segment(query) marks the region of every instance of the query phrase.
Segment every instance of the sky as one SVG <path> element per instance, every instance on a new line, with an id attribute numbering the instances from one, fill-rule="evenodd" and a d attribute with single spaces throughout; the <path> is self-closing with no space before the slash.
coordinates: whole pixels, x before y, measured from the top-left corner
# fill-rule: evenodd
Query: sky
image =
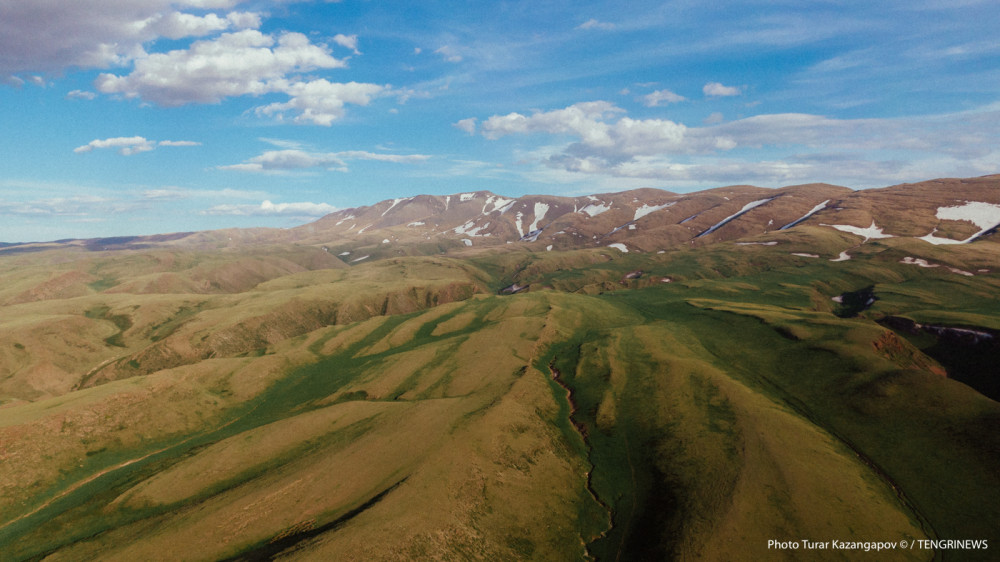
<path id="1" fill-rule="evenodd" d="M 654 187 L 681 193 L 736 183 L 772 187 L 821 182 L 862 189 L 944 177 L 968 177 L 1000 173 L 1000 9 L 995 0 L 663 1 L 606 2 L 581 0 L 444 1 L 342 0 L 0 0 L 0 243 L 151 234 L 235 227 L 292 227 L 342 209 L 402 196 L 489 190 L 502 195 L 547 194 L 570 196 Z"/>

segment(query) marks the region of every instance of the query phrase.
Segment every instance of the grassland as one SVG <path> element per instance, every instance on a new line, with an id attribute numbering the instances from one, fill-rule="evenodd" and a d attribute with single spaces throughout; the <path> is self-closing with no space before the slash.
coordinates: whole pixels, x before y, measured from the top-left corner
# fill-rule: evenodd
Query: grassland
<path id="1" fill-rule="evenodd" d="M 3 560 L 95 560 L 346 559 L 727 560 L 802 559 L 802 553 L 767 550 L 767 540 L 1000 539 L 1000 404 L 955 379 L 917 341 L 877 323 L 886 316 L 991 330 L 1000 329 L 998 245 L 988 240 L 947 250 L 896 238 L 852 248 L 850 261 L 829 261 L 857 241 L 838 231 L 805 227 L 785 232 L 776 246 L 715 245 L 646 255 L 610 249 L 536 253 L 503 247 L 465 257 L 394 257 L 346 267 L 323 250 L 300 247 L 234 255 L 156 250 L 121 253 L 46 252 L 3 258 L 0 329 L 0 550 Z M 870 287 L 876 300 L 846 315 L 832 297 Z M 976 559 L 977 552 L 892 552 L 892 559 Z M 975 275 L 904 263 L 913 254 Z M 525 293 L 499 296 L 497 290 L 514 282 L 531 285 Z M 857 552 L 829 552 L 829 558 L 857 559 Z"/>

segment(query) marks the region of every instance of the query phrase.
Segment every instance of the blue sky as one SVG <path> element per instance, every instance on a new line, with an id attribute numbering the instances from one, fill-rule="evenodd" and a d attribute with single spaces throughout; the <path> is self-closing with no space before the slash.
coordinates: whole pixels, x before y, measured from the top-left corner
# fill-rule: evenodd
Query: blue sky
<path id="1" fill-rule="evenodd" d="M 681 192 L 733 184 L 780 186 L 820 181 L 864 189 L 940 177 L 976 176 L 1000 172 L 1000 9 L 994 1 L 957 0 L 761 2 L 432 1 L 142 0 L 0 0 L 0 241 L 31 241 L 255 226 L 290 227 L 335 210 L 418 193 L 442 194 L 483 189 L 514 196 L 530 193 L 570 195 L 655 187 Z"/>

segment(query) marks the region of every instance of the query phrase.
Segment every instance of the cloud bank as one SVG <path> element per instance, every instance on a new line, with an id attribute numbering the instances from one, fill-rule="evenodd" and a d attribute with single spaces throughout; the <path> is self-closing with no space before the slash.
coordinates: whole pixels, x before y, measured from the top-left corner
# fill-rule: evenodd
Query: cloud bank
<path id="1" fill-rule="evenodd" d="M 871 186 L 907 175 L 923 177 L 950 166 L 965 170 L 964 175 L 994 172 L 1000 157 L 996 135 L 983 132 L 1000 128 L 1000 104 L 974 111 L 917 118 L 837 119 L 803 113 L 763 114 L 723 123 L 720 115 L 708 117 L 704 126 L 692 127 L 666 119 L 632 119 L 624 110 L 607 101 L 582 102 L 562 109 L 524 114 L 493 115 L 481 123 L 480 134 L 492 140 L 511 135 L 547 135 L 570 140 L 568 144 L 543 145 L 519 160 L 567 174 L 703 183 L 761 181 L 774 183 L 852 180 Z"/>
<path id="2" fill-rule="evenodd" d="M 153 141 L 140 136 L 135 136 L 131 137 L 117 137 L 105 139 L 95 139 L 84 145 L 75 148 L 74 153 L 85 153 L 90 152 L 96 149 L 103 149 L 107 148 L 118 149 L 119 154 L 127 156 L 130 155 L 154 150 L 157 146 L 176 147 L 183 147 L 198 146 L 202 144 L 194 141 L 173 141 L 169 140 L 161 141 Z"/>
<path id="3" fill-rule="evenodd" d="M 239 164 L 221 166 L 217 169 L 224 170 L 258 173 L 286 173 L 291 171 L 315 168 L 320 168 L 332 171 L 348 171 L 347 162 L 351 160 L 364 160 L 405 164 L 417 163 L 427 160 L 431 156 L 418 154 L 412 155 L 405 155 L 374 153 L 365 151 L 311 152 L 299 149 L 270 150 Z"/>

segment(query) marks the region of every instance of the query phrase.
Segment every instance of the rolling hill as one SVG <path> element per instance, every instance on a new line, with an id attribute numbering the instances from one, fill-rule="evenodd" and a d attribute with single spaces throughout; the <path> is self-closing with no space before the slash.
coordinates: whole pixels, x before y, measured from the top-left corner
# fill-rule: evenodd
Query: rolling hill
<path id="1" fill-rule="evenodd" d="M 803 550 L 776 550 L 767 541 L 928 541 L 1000 538 L 1000 371 L 1000 243 L 1000 176 L 933 181 L 860 191 L 824 184 L 771 188 L 732 186 L 685 194 L 646 189 L 579 197 L 503 196 L 484 191 L 408 197 L 340 211 L 293 230 L 234 230 L 0 245 L 0 560 L 179 560 L 354 559 L 719 560 L 804 559 Z M 879 554 L 893 560 L 987 560 L 991 551 L 919 545 Z M 820 552 L 821 559 L 858 559 L 856 549 Z"/>

